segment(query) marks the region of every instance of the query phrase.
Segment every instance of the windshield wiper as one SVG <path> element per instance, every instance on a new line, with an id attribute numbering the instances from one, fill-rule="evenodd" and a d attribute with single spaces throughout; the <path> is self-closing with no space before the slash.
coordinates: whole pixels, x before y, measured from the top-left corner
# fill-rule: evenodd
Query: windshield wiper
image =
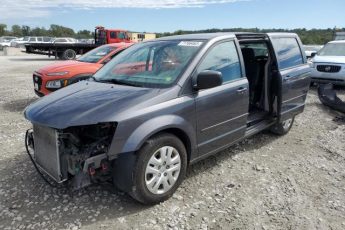
<path id="1" fill-rule="evenodd" d="M 141 87 L 141 85 L 129 82 L 121 81 L 120 81 L 116 79 L 104 79 L 100 80 L 95 80 L 99 82 L 110 83 L 120 85 L 124 85 L 137 87 Z"/>

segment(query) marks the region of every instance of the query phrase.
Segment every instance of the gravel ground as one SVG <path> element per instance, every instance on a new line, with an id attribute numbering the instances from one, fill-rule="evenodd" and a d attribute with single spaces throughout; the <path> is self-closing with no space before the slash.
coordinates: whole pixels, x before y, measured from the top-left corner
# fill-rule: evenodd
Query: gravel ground
<path id="1" fill-rule="evenodd" d="M 27 105 L 37 99 L 33 91 L 31 74 L 35 69 L 55 61 L 36 54 L 18 57 L 0 57 L 0 225 L 0 229 L 221 229 L 345 229 L 345 127 L 344 119 L 336 119 L 342 116 L 320 105 L 315 89 L 311 90 L 308 97 L 305 112 L 298 116 L 290 133 L 282 138 L 267 133 L 259 134 L 192 166 L 188 171 L 188 176 L 172 198 L 165 202 L 155 206 L 144 206 L 137 203 L 127 195 L 113 189 L 111 185 L 94 185 L 74 194 L 62 189 L 55 189 L 46 185 L 39 176 L 26 155 L 23 143 L 25 130 L 31 126 L 24 118 L 22 112 Z M 338 93 L 345 99 L 343 89 L 339 89 Z"/>

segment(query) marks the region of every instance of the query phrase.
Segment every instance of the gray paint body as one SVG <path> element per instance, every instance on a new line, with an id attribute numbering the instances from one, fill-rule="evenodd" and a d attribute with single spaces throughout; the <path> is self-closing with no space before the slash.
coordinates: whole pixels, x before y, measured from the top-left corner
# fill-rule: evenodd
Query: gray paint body
<path id="1" fill-rule="evenodd" d="M 173 128 L 185 133 L 190 143 L 190 160 L 198 159 L 202 156 L 226 146 L 245 137 L 249 99 L 248 90 L 240 93 L 239 89 L 248 89 L 248 81 L 245 76 L 243 60 L 235 33 L 222 34 L 218 33 L 215 34 L 200 34 L 170 37 L 160 39 L 165 40 L 175 39 L 180 40 L 205 40 L 205 44 L 198 53 L 175 85 L 170 88 L 162 89 L 141 88 L 108 84 L 90 81 L 83 81 L 57 91 L 39 100 L 28 107 L 25 112 L 25 117 L 33 123 L 58 129 L 63 129 L 68 127 L 95 124 L 103 122 L 117 122 L 117 126 L 108 155 L 109 159 L 114 159 L 121 153 L 136 152 L 148 138 L 160 131 Z M 211 89 L 196 91 L 192 89 L 195 68 L 213 44 L 228 40 L 235 40 L 239 54 L 242 70 L 242 78 Z M 280 71 L 282 76 L 282 100 L 279 116 L 289 117 L 303 111 L 305 98 L 309 85 L 308 69 L 305 58 L 303 65 L 289 70 Z M 293 34 L 272 35 L 268 36 L 297 36 Z M 260 34 L 268 38 L 267 35 Z"/>

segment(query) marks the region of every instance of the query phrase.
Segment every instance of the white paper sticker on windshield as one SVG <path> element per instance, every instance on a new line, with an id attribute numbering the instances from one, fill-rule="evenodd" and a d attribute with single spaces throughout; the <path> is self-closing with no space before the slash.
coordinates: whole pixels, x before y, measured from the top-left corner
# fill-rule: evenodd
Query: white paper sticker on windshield
<path id="1" fill-rule="evenodd" d="M 177 45 L 180 46 L 186 46 L 195 47 L 199 47 L 202 43 L 203 42 L 189 41 L 182 41 Z"/>

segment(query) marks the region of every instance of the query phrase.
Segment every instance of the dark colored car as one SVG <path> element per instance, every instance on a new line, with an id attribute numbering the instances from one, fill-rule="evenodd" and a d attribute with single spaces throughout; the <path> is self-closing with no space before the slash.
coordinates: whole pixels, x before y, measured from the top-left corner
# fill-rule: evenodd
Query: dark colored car
<path id="1" fill-rule="evenodd" d="M 310 69 L 298 35 L 285 33 L 267 34 L 233 33 L 216 33 L 177 36 L 163 38 L 134 45 L 122 52 L 95 74 L 92 80 L 71 85 L 37 101 L 28 107 L 25 112 L 25 117 L 33 123 L 33 131 L 27 131 L 26 144 L 34 148 L 34 164 L 60 184 L 67 180 L 77 189 L 98 180 L 113 179 L 115 185 L 142 203 L 156 203 L 165 200 L 171 196 L 183 180 L 189 165 L 218 152 L 245 138 L 267 129 L 281 135 L 286 134 L 292 126 L 295 116 L 303 111 L 310 82 Z"/>

